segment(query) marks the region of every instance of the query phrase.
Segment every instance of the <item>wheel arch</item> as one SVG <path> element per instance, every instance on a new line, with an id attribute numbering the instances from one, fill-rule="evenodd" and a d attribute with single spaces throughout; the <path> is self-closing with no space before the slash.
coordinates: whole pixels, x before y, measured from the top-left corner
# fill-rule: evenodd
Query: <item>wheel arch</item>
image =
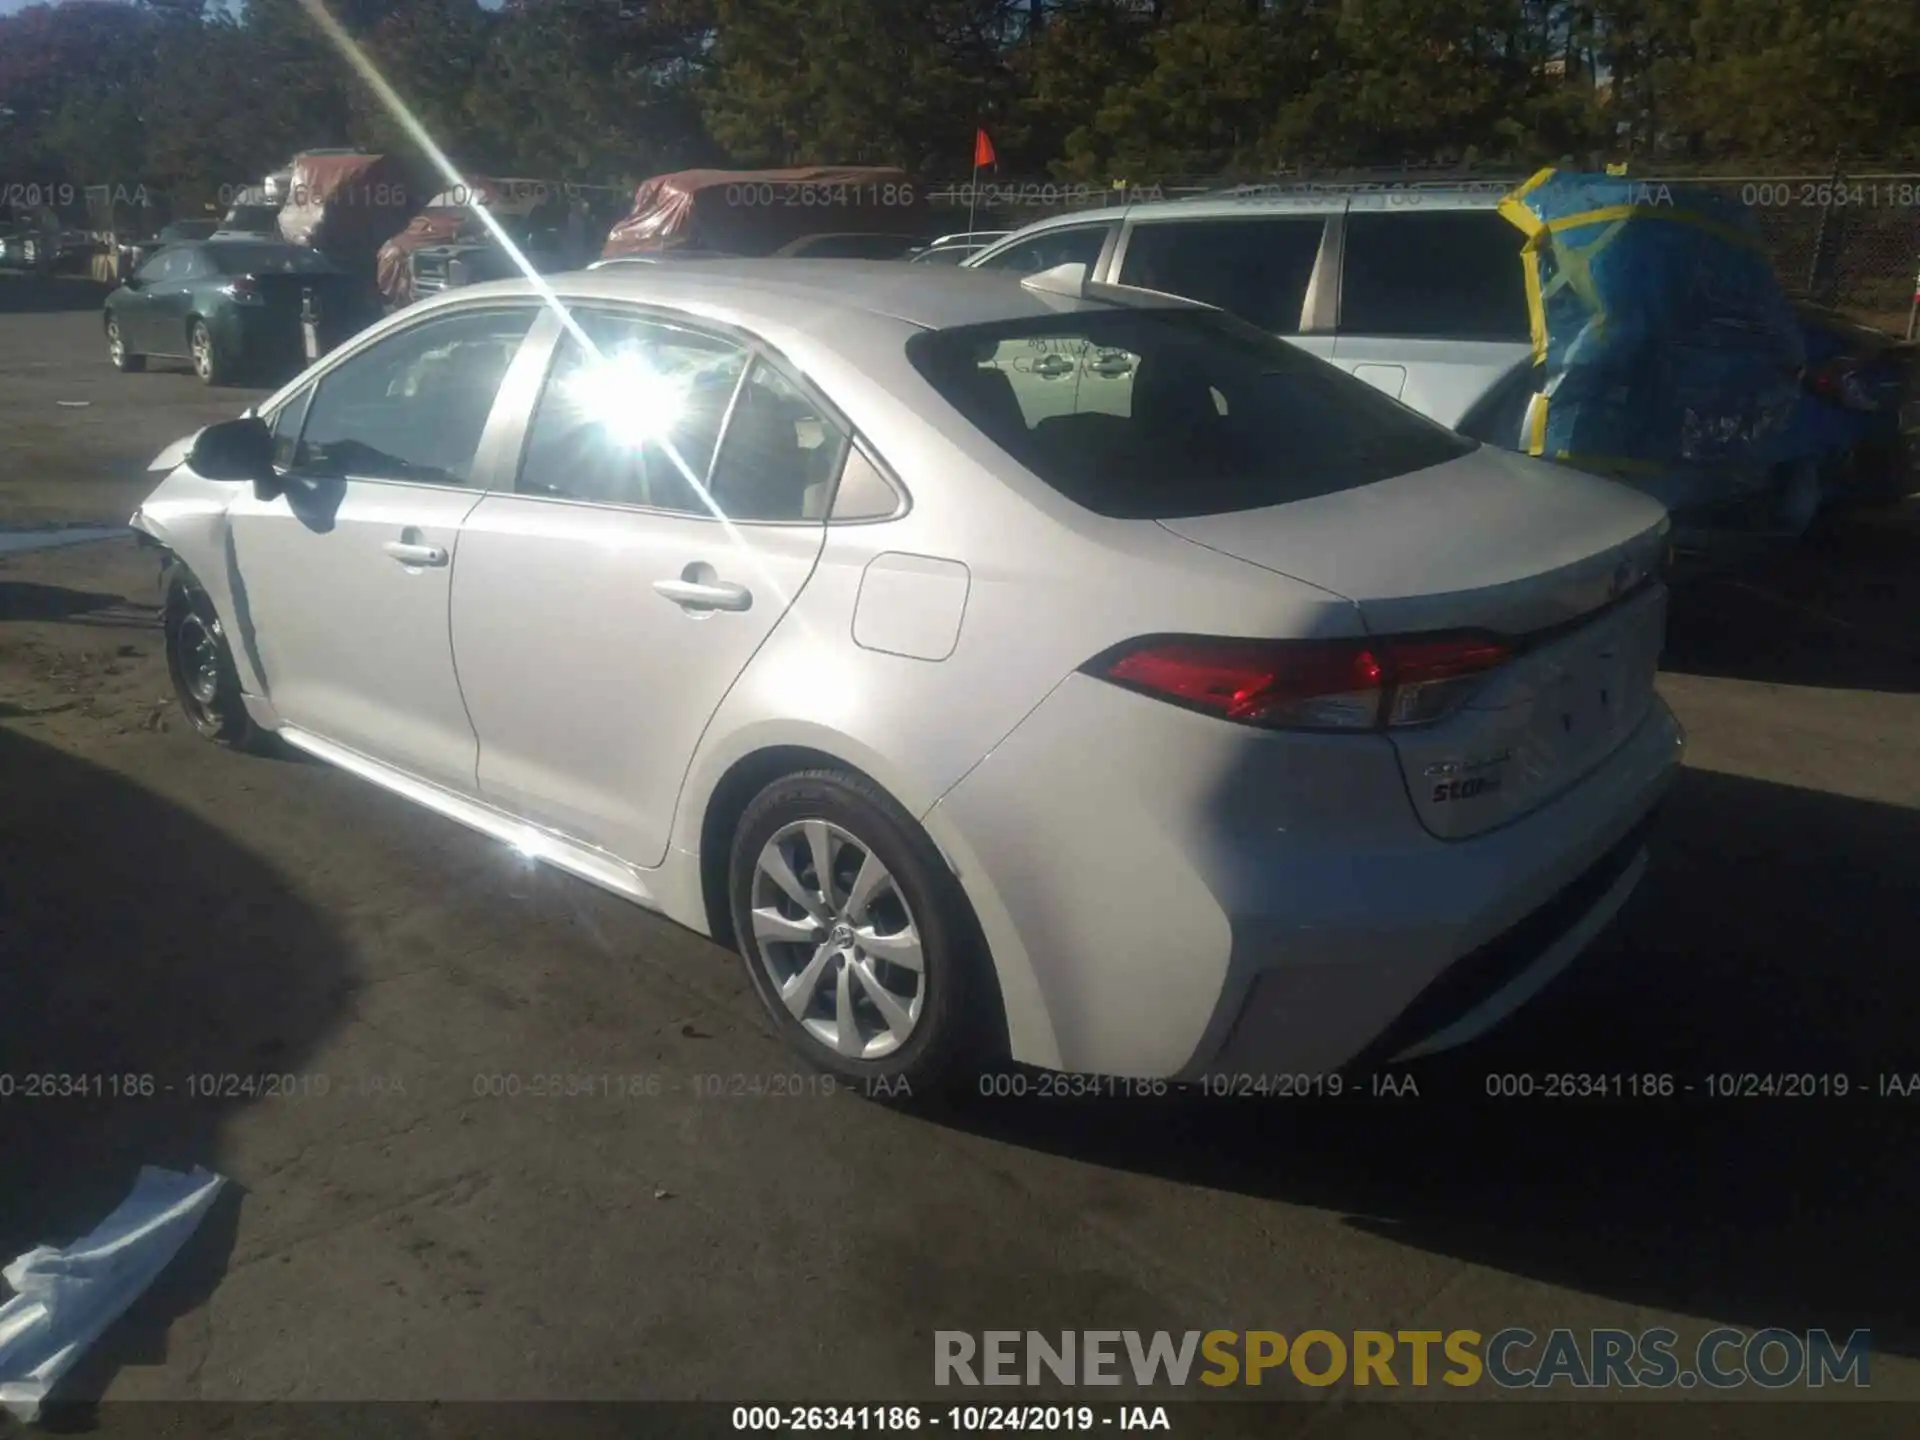
<path id="1" fill-rule="evenodd" d="M 836 769 L 855 775 L 898 804 L 935 850 L 963 908 L 963 919 L 986 962 L 997 999 L 1004 1043 L 1017 1061 L 1044 1066 L 1059 1065 L 1058 1042 L 1028 955 L 984 870 L 977 864 L 959 862 L 955 846 L 964 847 L 964 838 L 951 833 L 933 803 L 915 806 L 872 767 L 817 744 L 795 739 L 761 745 L 730 760 L 705 795 L 693 833 L 700 902 L 711 939 L 728 948 L 737 948 L 728 891 L 732 836 L 749 803 L 767 786 L 783 776 L 811 769 Z"/>
<path id="2" fill-rule="evenodd" d="M 864 769 L 835 754 L 803 744 L 773 744 L 752 751 L 734 760 L 710 790 L 700 816 L 697 853 L 702 905 L 712 939 L 729 948 L 737 943 L 730 910 L 728 871 L 733 835 L 748 805 L 768 785 L 785 776 L 813 769 L 830 769 L 848 771 L 891 796 L 887 787 Z"/>

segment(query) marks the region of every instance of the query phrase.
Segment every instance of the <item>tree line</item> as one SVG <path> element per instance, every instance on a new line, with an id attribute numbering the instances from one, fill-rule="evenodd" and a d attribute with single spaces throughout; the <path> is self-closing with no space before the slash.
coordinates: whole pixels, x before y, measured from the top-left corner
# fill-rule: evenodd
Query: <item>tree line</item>
<path id="1" fill-rule="evenodd" d="M 1095 183 L 1370 166 L 1528 166 L 1548 162 L 1824 167 L 1844 152 L 1895 162 L 1920 156 L 1920 4 L 1915 0 L 504 0 L 328 0 L 328 8 L 465 172 L 623 185 L 684 165 L 899 164 L 932 181 L 967 178 L 977 127 L 992 137 L 1000 176 Z M 0 183 L 139 184 L 196 203 L 269 172 L 298 150 L 334 146 L 408 151 L 405 134 L 295 0 L 243 0 L 238 11 L 191 0 L 72 0 L 0 17 Z"/>

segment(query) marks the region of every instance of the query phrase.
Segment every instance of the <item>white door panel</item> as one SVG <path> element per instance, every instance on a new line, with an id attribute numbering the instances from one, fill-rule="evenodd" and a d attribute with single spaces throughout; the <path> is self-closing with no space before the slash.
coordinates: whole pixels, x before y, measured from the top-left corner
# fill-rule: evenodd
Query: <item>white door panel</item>
<path id="1" fill-rule="evenodd" d="M 1334 336 L 1330 334 L 1304 334 L 1300 335 L 1282 335 L 1278 338 L 1323 360 L 1332 361 L 1334 357 Z"/>
<path id="2" fill-rule="evenodd" d="M 477 491 L 376 481 L 292 480 L 290 494 L 265 502 L 246 491 L 231 508 L 235 605 L 244 634 L 264 673 L 268 697 L 283 720 L 442 785 L 471 792 L 476 746 L 454 669 L 448 626 L 450 582 L 461 522 L 481 497 Z"/>
<path id="3" fill-rule="evenodd" d="M 675 802 L 690 758 L 711 714 L 813 571 L 825 526 L 731 526 L 709 519 L 496 494 L 486 497 L 465 523 L 453 593 L 453 637 L 461 684 L 481 739 L 477 772 L 482 795 L 492 803 L 645 868 L 664 860 Z M 746 591 L 747 609 L 716 609 L 685 603 L 661 592 L 662 584 L 680 595 L 680 586 L 737 587 Z"/>
<path id="4" fill-rule="evenodd" d="M 1397 397 L 1404 403 L 1443 424 L 1455 427 L 1482 396 L 1531 353 L 1528 343 L 1341 335 L 1335 340 L 1333 360 L 1343 368 L 1358 373 L 1361 366 L 1403 367 L 1406 375 Z"/>
<path id="5" fill-rule="evenodd" d="M 810 575 L 821 549 L 845 438 L 813 402 L 764 360 L 752 360 L 737 340 L 631 311 L 577 308 L 573 317 L 587 339 L 562 338 L 531 414 L 512 487 L 489 494 L 466 521 L 452 596 L 452 642 L 464 697 L 479 739 L 478 787 L 489 803 L 634 865 L 651 868 L 664 860 L 681 783 L 707 722 Z"/>

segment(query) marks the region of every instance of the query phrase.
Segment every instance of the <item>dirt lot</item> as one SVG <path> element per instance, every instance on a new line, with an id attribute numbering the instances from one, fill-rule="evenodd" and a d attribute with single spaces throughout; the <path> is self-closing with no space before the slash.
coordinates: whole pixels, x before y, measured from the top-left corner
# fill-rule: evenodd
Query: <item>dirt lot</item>
<path id="1" fill-rule="evenodd" d="M 843 1095 L 768 1094 L 796 1069 L 759 1020 L 736 962 L 709 944 L 315 763 L 235 757 L 196 740 L 168 701 L 147 558 L 121 540 L 0 558 L 0 1071 L 156 1076 L 148 1099 L 0 1099 L 0 1258 L 90 1228 L 146 1164 L 214 1166 L 234 1184 L 162 1283 L 90 1353 L 68 1391 L 114 1399 L 931 1399 L 933 1330 L 1424 1328 L 1810 1326 L 1874 1331 L 1873 1395 L 1920 1398 L 1917 1097 L 1903 1102 L 1862 1092 L 1920 1071 L 1914 922 L 1920 911 L 1920 522 L 1899 514 L 1678 599 L 1665 689 L 1692 733 L 1689 766 L 1660 828 L 1655 870 L 1623 919 L 1571 976 L 1493 1039 L 1411 1069 L 1418 1097 L 1326 1103 L 990 1102 L 919 1115 Z M 87 296 L 62 311 L 0 285 L 0 526 L 123 519 L 146 488 L 139 468 L 169 440 L 247 403 L 178 374 L 114 375 Z M 1590 1103 L 1487 1099 L 1488 1075 L 1673 1073 L 1684 1086 L 1727 1071 L 1845 1074 L 1848 1098 Z M 659 1076 L 653 1096 L 490 1096 L 496 1078 Z M 190 1077 L 269 1073 L 295 1077 L 288 1096 L 203 1098 Z M 1396 1406 L 1377 1434 L 1441 1434 L 1428 1411 Z M 1289 1431 L 1348 1402 L 1299 1389 Z M 127 1434 L 142 1413 L 113 1409 L 101 1429 Z"/>

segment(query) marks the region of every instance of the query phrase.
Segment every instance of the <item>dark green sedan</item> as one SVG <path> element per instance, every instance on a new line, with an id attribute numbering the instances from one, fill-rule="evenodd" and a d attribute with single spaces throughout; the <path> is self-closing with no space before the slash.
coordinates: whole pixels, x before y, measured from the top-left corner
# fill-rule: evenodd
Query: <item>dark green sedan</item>
<path id="1" fill-rule="evenodd" d="M 120 371 L 141 371 L 150 357 L 189 360 L 201 381 L 214 386 L 248 379 L 272 379 L 294 372 L 344 340 L 377 315 L 363 282 L 339 268 L 315 250 L 269 240 L 208 240 L 171 244 L 153 255 L 105 301 L 104 328 L 111 361 Z"/>

